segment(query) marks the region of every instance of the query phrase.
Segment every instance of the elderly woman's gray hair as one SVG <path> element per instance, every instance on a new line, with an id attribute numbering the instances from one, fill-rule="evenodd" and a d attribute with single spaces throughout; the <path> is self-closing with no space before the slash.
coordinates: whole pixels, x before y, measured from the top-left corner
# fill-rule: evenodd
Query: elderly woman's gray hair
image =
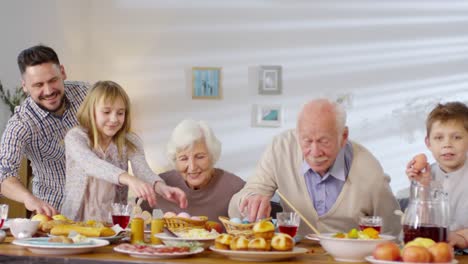
<path id="1" fill-rule="evenodd" d="M 216 137 L 211 129 L 206 122 L 202 121 L 187 120 L 183 120 L 175 127 L 168 142 L 167 147 L 167 154 L 169 159 L 173 165 L 175 164 L 176 156 L 178 152 L 188 148 L 192 147 L 196 141 L 203 139 L 206 145 L 214 165 L 218 160 L 220 156 L 221 152 L 221 143 Z"/>

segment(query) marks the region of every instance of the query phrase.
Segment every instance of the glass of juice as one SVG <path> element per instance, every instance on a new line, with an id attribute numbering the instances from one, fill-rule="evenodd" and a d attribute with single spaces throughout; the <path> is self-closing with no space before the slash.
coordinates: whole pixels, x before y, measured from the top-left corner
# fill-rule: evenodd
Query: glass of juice
<path id="1" fill-rule="evenodd" d="M 279 212 L 281 213 L 277 213 L 277 223 L 279 231 L 279 232 L 287 234 L 293 237 L 297 234 L 297 231 L 300 224 L 300 218 L 298 214 L 294 212 Z"/>
<path id="2" fill-rule="evenodd" d="M 382 224 L 382 217 L 378 216 L 361 216 L 359 220 L 359 228 L 361 231 L 365 229 L 366 228 L 373 228 L 380 233 L 381 232 Z"/>
<path id="3" fill-rule="evenodd" d="M 4 224 L 4 223 L 8 217 L 8 214 L 9 208 L 8 204 L 0 204 L 0 228 L 2 228 Z"/>
<path id="4" fill-rule="evenodd" d="M 113 203 L 112 206 L 112 221 L 114 225 L 119 225 L 124 229 L 126 228 L 128 224 L 130 219 L 130 215 L 132 211 L 132 209 L 131 205 L 118 203 Z"/>

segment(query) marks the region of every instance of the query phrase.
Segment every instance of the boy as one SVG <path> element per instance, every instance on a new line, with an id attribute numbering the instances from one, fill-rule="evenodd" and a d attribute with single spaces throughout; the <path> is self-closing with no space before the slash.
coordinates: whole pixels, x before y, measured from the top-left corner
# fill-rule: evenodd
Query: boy
<path id="1" fill-rule="evenodd" d="M 468 107 L 464 104 L 460 102 L 450 102 L 443 104 L 438 104 L 430 113 L 426 121 L 426 126 L 427 134 L 424 142 L 437 162 L 430 166 L 427 163 L 424 169 L 418 170 L 413 167 L 414 159 L 409 162 L 407 166 L 406 173 L 410 180 L 415 180 L 421 182 L 431 180 L 440 181 L 443 185 L 443 189 L 448 195 L 448 199 L 450 211 L 450 223 L 448 240 L 453 245 L 460 248 L 468 248 L 468 217 L 465 216 L 468 209 L 468 188 L 468 163 L 466 163 L 468 147 Z"/>

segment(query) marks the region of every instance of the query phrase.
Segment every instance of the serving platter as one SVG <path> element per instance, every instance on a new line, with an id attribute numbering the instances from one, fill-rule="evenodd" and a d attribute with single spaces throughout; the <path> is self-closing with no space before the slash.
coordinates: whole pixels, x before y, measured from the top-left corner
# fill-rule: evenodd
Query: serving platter
<path id="1" fill-rule="evenodd" d="M 187 252 L 175 252 L 171 253 L 167 252 L 162 253 L 160 252 L 146 252 L 140 251 L 137 249 L 129 248 L 132 247 L 127 244 L 122 244 L 113 248 L 114 251 L 121 253 L 130 255 L 131 257 L 140 258 L 159 259 L 163 259 L 180 258 L 187 257 L 193 255 L 198 254 L 204 251 L 204 249 L 200 247 L 192 249 L 191 251 Z M 166 246 L 164 246 L 161 245 L 157 246 L 148 246 L 146 247 L 162 248 Z"/>
<path id="2" fill-rule="evenodd" d="M 292 251 L 246 251 L 226 250 L 218 249 L 211 245 L 210 250 L 215 252 L 234 260 L 245 261 L 277 261 L 284 260 L 296 257 L 307 253 L 308 251 L 307 249 L 299 247 L 294 247 Z"/>
<path id="3" fill-rule="evenodd" d="M 320 238 L 316 235 L 318 234 L 309 234 L 305 236 L 305 239 L 310 240 L 316 242 L 320 242 Z"/>
<path id="4" fill-rule="evenodd" d="M 426 264 L 424 263 L 418 263 L 408 262 L 396 261 L 378 260 L 376 259 L 372 256 L 368 256 L 364 258 L 367 261 L 374 264 Z M 453 259 L 452 262 L 444 263 L 437 263 L 440 264 L 457 264 L 459 260 Z"/>
<path id="5" fill-rule="evenodd" d="M 177 237 L 171 236 L 165 233 L 159 233 L 155 234 L 155 236 L 163 241 L 164 244 L 172 246 L 180 242 L 197 242 L 201 244 L 203 248 L 207 249 L 210 246 L 214 244 L 215 238 L 216 237 L 208 238 L 189 238 Z"/>
<path id="6" fill-rule="evenodd" d="M 90 252 L 97 248 L 102 247 L 109 245 L 109 241 L 98 239 L 92 239 L 90 238 L 87 242 L 75 244 L 68 244 L 52 242 L 48 242 L 49 238 L 45 237 L 38 238 L 33 238 L 14 240 L 12 243 L 19 246 L 25 247 L 32 252 L 38 254 L 55 255 L 59 255 L 78 254 Z"/>

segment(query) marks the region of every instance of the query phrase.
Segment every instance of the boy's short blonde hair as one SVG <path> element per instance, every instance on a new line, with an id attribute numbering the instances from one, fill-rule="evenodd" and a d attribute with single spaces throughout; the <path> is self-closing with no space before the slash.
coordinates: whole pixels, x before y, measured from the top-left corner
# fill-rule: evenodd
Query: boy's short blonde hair
<path id="1" fill-rule="evenodd" d="M 439 103 L 430 113 L 427 118 L 426 123 L 427 136 L 430 136 L 431 130 L 434 123 L 438 121 L 442 123 L 445 123 L 450 121 L 454 121 L 462 124 L 466 131 L 468 132 L 468 107 L 464 103 L 460 102 L 450 102 L 443 104 Z"/>

